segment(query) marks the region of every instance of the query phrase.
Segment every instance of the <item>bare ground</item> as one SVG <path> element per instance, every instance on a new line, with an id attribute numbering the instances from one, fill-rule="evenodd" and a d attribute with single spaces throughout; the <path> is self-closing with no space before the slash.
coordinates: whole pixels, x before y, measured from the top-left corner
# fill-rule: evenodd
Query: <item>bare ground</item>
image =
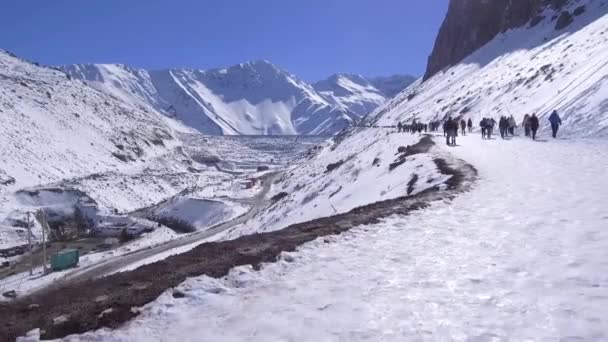
<path id="1" fill-rule="evenodd" d="M 138 315 L 138 308 L 154 300 L 165 291 L 175 287 L 190 277 L 205 275 L 218 278 L 225 276 L 234 266 L 249 265 L 256 267 L 263 263 L 275 262 L 282 251 L 293 251 L 300 245 L 325 236 L 340 234 L 357 226 L 377 223 L 383 218 L 393 215 L 407 215 L 411 212 L 427 207 L 430 202 L 440 200 L 450 200 L 459 193 L 468 190 L 476 177 L 476 169 L 461 161 L 447 161 L 443 159 L 434 159 L 438 168 L 442 173 L 453 176 L 446 182 L 447 189 L 441 190 L 435 188 L 410 196 L 379 202 L 354 209 L 347 213 L 293 225 L 278 231 L 241 237 L 234 240 L 202 244 L 190 251 L 131 271 L 112 275 L 101 279 L 70 284 L 12 302 L 0 304 L 0 341 L 11 341 L 33 329 L 40 328 L 42 338 L 58 338 L 105 327 L 116 328 Z M 433 144 L 431 137 L 425 137 L 416 147 L 416 153 L 427 153 Z M 62 315 L 64 319 L 53 321 Z"/>

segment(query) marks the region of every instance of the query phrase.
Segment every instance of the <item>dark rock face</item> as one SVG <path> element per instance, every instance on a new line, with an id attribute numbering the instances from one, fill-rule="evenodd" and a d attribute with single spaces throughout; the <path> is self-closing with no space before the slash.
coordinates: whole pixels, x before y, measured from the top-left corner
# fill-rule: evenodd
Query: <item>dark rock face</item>
<path id="1" fill-rule="evenodd" d="M 555 28 L 557 30 L 561 30 L 565 28 L 573 22 L 574 20 L 572 16 L 568 11 L 563 11 L 557 20 L 557 22 Z"/>
<path id="2" fill-rule="evenodd" d="M 525 25 L 538 15 L 541 10 L 548 6 L 558 10 L 572 0 L 450 0 L 448 11 L 447 15 L 441 27 L 432 53 L 429 59 L 424 79 L 426 80 L 444 68 L 459 62 L 470 54 L 490 41 L 498 34 L 507 30 Z"/>

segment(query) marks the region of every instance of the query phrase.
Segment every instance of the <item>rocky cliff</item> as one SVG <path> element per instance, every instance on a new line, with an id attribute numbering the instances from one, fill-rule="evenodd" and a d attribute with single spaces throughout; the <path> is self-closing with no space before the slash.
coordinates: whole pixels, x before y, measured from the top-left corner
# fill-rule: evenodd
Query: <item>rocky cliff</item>
<path id="1" fill-rule="evenodd" d="M 431 55 L 430 55 L 424 79 L 426 80 L 444 68 L 459 62 L 473 52 L 487 43 L 501 32 L 540 20 L 540 14 L 545 7 L 550 7 L 558 11 L 572 0 L 450 0 L 447 16 L 442 24 Z"/>

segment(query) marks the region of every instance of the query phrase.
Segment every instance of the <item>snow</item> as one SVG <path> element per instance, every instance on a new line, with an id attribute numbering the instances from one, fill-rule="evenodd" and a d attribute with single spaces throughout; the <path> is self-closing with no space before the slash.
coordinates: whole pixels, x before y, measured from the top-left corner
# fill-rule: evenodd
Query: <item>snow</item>
<path id="1" fill-rule="evenodd" d="M 435 156 L 428 154 L 419 154 L 407 157 L 405 163 L 392 170 L 389 165 L 399 159 L 398 148 L 417 144 L 422 136 L 418 134 L 403 134 L 382 130 L 367 130 L 352 135 L 340 143 L 327 142 L 313 157 L 302 161 L 289 168 L 273 187 L 269 197 L 283 193 L 287 196 L 248 222 L 219 235 L 223 239 L 229 239 L 248 234 L 271 231 L 283 228 L 289 225 L 349 211 L 357 207 L 383 200 L 388 200 L 408 195 L 408 184 L 415 174 L 419 180 L 413 183 L 410 195 L 441 184 L 446 181 L 447 177 L 439 173 L 433 160 Z M 332 172 L 327 172 L 327 166 L 340 162 L 344 163 Z"/>
<path id="2" fill-rule="evenodd" d="M 574 22 L 562 31 L 555 31 L 555 23 L 550 20 L 554 13 L 549 10 L 545 13 L 546 19 L 534 28 L 523 27 L 505 32 L 454 67 L 445 70 L 423 83 L 417 82 L 369 117 L 376 117 L 379 125 L 394 125 L 399 121 L 410 121 L 414 119 L 424 122 L 443 119 L 449 116 L 471 118 L 476 126 L 483 117 L 513 116 L 520 124 L 525 114 L 537 113 L 544 128 L 548 127 L 548 117 L 555 108 L 560 114 L 564 122 L 561 132 L 572 137 L 593 136 L 606 136 L 608 129 L 608 107 L 606 103 L 608 68 L 608 8 L 603 1 L 572 1 L 566 9 L 586 5 L 586 12 L 574 18 Z"/>
<path id="3" fill-rule="evenodd" d="M 142 266 L 150 264 L 167 259 L 171 256 L 180 254 L 185 253 L 193 249 L 203 242 L 195 242 L 183 246 L 170 249 L 164 252 L 158 253 L 153 256 L 139 260 L 139 261 L 132 263 L 127 266 L 115 271 L 109 274 L 125 272 L 136 269 Z"/>
<path id="4" fill-rule="evenodd" d="M 71 80 L 62 72 L 49 68 L 36 66 L 0 50 L 0 112 L 4 118 L 0 130 L 0 228 L 0 247 L 5 248 L 25 243 L 25 235 L 5 231 L 5 227 L 13 225 L 10 218 L 25 218 L 25 211 L 35 209 L 13 194 L 22 189 L 35 190 L 38 185 L 60 182 L 67 179 L 75 179 L 93 174 L 116 173 L 127 173 L 170 154 L 182 144 L 175 137 L 179 131 L 189 132 L 184 126 L 166 117 L 135 105 L 122 102 L 85 85 L 79 81 Z"/>
<path id="5" fill-rule="evenodd" d="M 203 199 L 188 197 L 177 197 L 171 199 L 165 203 L 154 209 L 154 215 L 161 218 L 176 219 L 183 220 L 198 230 L 202 230 L 220 223 L 225 222 L 244 214 L 248 211 L 248 207 L 234 202 Z"/>
<path id="6" fill-rule="evenodd" d="M 256 271 L 249 267 L 234 268 L 225 278 L 193 277 L 178 287 L 187 297 L 174 299 L 171 289 L 141 309 L 141 314 L 121 328 L 91 332 L 65 340 L 124 341 L 135 339 L 200 341 L 263 341 L 286 340 L 310 341 L 497 340 L 608 340 L 606 315 L 608 278 L 608 233 L 603 229 L 608 222 L 608 179 L 608 140 L 587 138 L 607 137 L 606 96 L 608 21 L 605 2 L 585 0 L 569 2 L 567 9 L 585 4 L 586 10 L 567 29 L 555 32 L 551 9 L 546 11 L 546 19 L 534 28 L 525 27 L 505 32 L 463 61 L 423 83 L 419 80 L 369 117 L 369 122 L 381 127 L 394 125 L 399 121 L 441 121 L 448 116 L 472 118 L 475 123 L 487 116 L 513 115 L 519 121 L 528 113 L 538 113 L 543 124 L 539 142 L 518 136 L 511 139 L 482 140 L 478 134 L 458 138 L 458 147 L 445 147 L 440 136 L 435 139 L 440 144 L 427 154 L 413 156 L 391 173 L 386 166 L 395 161 L 397 147 L 418 143 L 419 135 L 389 133 L 390 129 L 377 128 L 357 129 L 324 144 L 315 154 L 291 166 L 272 188 L 271 196 L 286 192 L 287 196 L 248 222 L 212 239 L 227 239 L 246 234 L 279 229 L 287 225 L 350 210 L 359 205 L 408 194 L 405 185 L 415 172 L 419 177 L 412 194 L 445 181 L 432 164 L 432 158 L 459 158 L 475 166 L 480 176 L 473 188 L 449 201 L 439 201 L 406 217 L 390 217 L 375 225 L 357 227 L 344 234 L 311 242 Z M 546 117 L 556 108 L 564 120 L 560 139 L 548 139 Z M 331 172 L 325 172 L 328 165 L 343 160 L 343 164 Z M 372 166 L 377 157 L 381 167 Z"/>
<path id="7" fill-rule="evenodd" d="M 311 85 L 265 60 L 244 63 L 223 69 L 203 70 L 176 69 L 148 71 L 119 64 L 96 64 L 63 66 L 62 70 L 96 88 L 119 99 L 178 119 L 186 125 L 204 134 L 253 135 L 335 134 L 354 120 L 370 113 L 389 98 L 362 76 L 344 74 L 332 76 L 327 80 Z M 405 88 L 410 80 L 394 77 L 390 79 L 374 79 L 379 86 L 390 91 L 397 87 Z"/>
<path id="8" fill-rule="evenodd" d="M 104 64 L 76 65 L 61 67 L 74 77 L 84 80 L 93 87 L 128 102 L 151 108 L 170 117 L 177 118 L 186 125 L 204 134 L 247 135 L 282 135 L 320 133 L 335 133 L 345 127 L 352 120 L 346 111 L 331 104 L 310 86 L 293 75 L 273 65 L 267 61 L 257 61 L 237 65 L 226 69 L 203 70 L 176 69 L 148 71 L 122 65 Z"/>
<path id="9" fill-rule="evenodd" d="M 168 338 L 189 341 L 346 340 L 350 341 L 381 340 L 603 340 L 607 339 L 605 308 L 608 302 L 604 289 L 608 286 L 607 233 L 603 228 L 607 224 L 608 182 L 604 176 L 608 166 L 608 145 L 606 141 L 582 140 L 559 140 L 546 143 L 523 139 L 483 141 L 477 135 L 459 139 L 459 148 L 441 148 L 477 166 L 480 178 L 472 191 L 459 196 L 451 202 L 438 202 L 407 217 L 391 217 L 378 224 L 357 228 L 338 237 L 317 240 L 283 256 L 280 262 L 264 265 L 260 272 L 246 267 L 237 268 L 220 280 L 203 276 L 190 279 L 178 287 L 187 297 L 175 300 L 169 291 L 142 309 L 140 316 L 118 330 L 101 330 L 65 339 L 94 341 L 161 340 Z"/>
<path id="10" fill-rule="evenodd" d="M 50 69 L 37 68 L 0 53 L 0 91 L 14 120 L 0 133 L 0 146 L 8 151 L 0 162 L 1 228 L 33 204 L 12 195 L 19 189 L 39 190 L 54 185 L 83 191 L 105 211 L 112 209 L 130 211 L 169 203 L 168 209 L 201 226 L 199 200 L 230 202 L 233 217 L 252 204 L 281 195 L 285 196 L 243 223 L 207 239 L 213 241 L 280 229 L 291 224 L 348 211 L 362 205 L 403 196 L 441 185 L 448 178 L 437 171 L 434 158 L 460 158 L 479 170 L 479 178 L 472 190 L 404 217 L 390 217 L 377 224 L 358 227 L 342 235 L 313 241 L 254 272 L 250 267 L 235 268 L 225 278 L 194 277 L 179 286 L 186 298 L 174 299 L 170 290 L 142 309 L 138 317 L 117 330 L 102 330 L 66 338 L 86 341 L 179 340 L 189 341 L 362 340 L 608 340 L 606 308 L 608 224 L 608 141 L 584 138 L 607 137 L 608 7 L 601 1 L 572 1 L 568 7 L 586 5 L 588 9 L 565 30 L 555 31 L 551 9 L 539 25 L 506 31 L 463 61 L 424 82 L 418 81 L 367 117 L 374 128 L 353 128 L 304 156 L 292 152 L 312 143 L 282 140 L 214 138 L 193 134 L 176 134 L 184 127 L 169 116 L 208 134 L 334 133 L 355 119 L 352 112 L 363 112 L 381 102 L 380 84 L 344 73 L 313 87 L 265 61 L 245 63 L 226 69 L 203 71 L 178 69 L 150 72 L 117 65 L 76 66 L 70 72 L 102 91 L 97 92 Z M 440 136 L 430 152 L 406 157 L 405 163 L 392 170 L 388 166 L 400 159 L 398 148 L 419 143 L 419 134 L 397 134 L 386 126 L 415 119 L 424 122 L 452 117 L 472 118 L 475 123 L 487 116 L 513 115 L 518 122 L 528 113 L 538 113 L 543 124 L 538 142 L 523 138 L 483 140 L 477 135 L 458 138 L 458 147 L 445 147 Z M 120 138 L 137 147 L 153 137 L 157 128 L 171 135 L 164 146 L 151 146 L 129 166 L 111 157 Z M 83 263 L 103 260 L 175 238 L 161 229 L 139 244 L 103 254 L 88 254 Z M 273 184 L 266 199 L 255 198 L 261 187 L 244 188 L 264 172 L 254 172 L 262 165 L 274 172 L 290 165 Z M 203 240 L 146 258 L 117 271 L 126 271 L 191 249 Z M 547 139 L 547 115 L 556 108 L 564 121 L 560 139 Z M 49 109 L 55 119 L 46 121 L 45 88 L 53 83 L 59 100 Z M 37 87 L 19 88 L 19 81 L 35 74 Z M 83 103 L 69 103 L 73 93 L 86 93 Z M 24 239 L 0 228 L 0 239 Z M 122 130 L 142 131 L 142 135 L 115 137 Z M 20 292 L 44 285 L 33 279 Z M 83 123 L 69 116 L 75 107 L 79 110 Z M 116 107 L 125 121 L 117 125 Z M 83 133 L 67 142 L 72 130 Z M 388 86 L 395 80 L 376 80 Z M 73 196 L 60 201 L 73 204 Z M 21 274 L 9 280 L 22 282 Z M 36 158 L 23 157 L 23 150 Z"/>
<path id="11" fill-rule="evenodd" d="M 316 83 L 312 86 L 332 103 L 348 111 L 353 113 L 359 118 L 364 116 L 386 102 L 388 98 L 365 78 L 359 75 L 347 74 L 336 74 L 325 80 Z M 400 90 L 406 89 L 404 85 Z"/>
<path id="12" fill-rule="evenodd" d="M 169 228 L 163 226 L 149 233 L 144 234 L 139 238 L 115 249 L 102 252 L 92 253 L 81 256 L 79 260 L 78 268 L 55 272 L 44 275 L 42 267 L 37 267 L 33 269 L 33 274 L 31 277 L 28 272 L 24 272 L 0 279 L 0 293 L 11 290 L 15 290 L 19 297 L 43 288 L 53 283 L 58 280 L 69 276 L 81 269 L 107 259 L 124 255 L 136 250 L 140 250 L 170 241 L 179 237 L 179 235 Z M 4 297 L 0 297 L 0 301 L 5 301 L 9 299 Z"/>

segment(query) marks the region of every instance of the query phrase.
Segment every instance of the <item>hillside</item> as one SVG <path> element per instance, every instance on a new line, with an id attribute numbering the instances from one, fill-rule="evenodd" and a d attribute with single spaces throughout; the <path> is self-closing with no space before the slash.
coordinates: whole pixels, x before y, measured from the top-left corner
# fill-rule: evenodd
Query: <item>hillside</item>
<path id="1" fill-rule="evenodd" d="M 216 135 L 313 135 L 320 134 L 329 135 L 337 133 L 384 103 L 388 97 L 366 80 L 335 76 L 312 86 L 265 60 L 236 65 L 225 69 L 201 70 L 175 69 L 151 71 L 133 68 L 119 64 L 96 64 L 63 66 L 62 70 L 98 89 L 119 98 L 123 101 L 153 108 L 160 113 L 179 120 L 202 133 Z M 405 89 L 410 79 L 397 77 L 378 79 L 378 84 L 392 93 L 395 88 Z"/>
<path id="2" fill-rule="evenodd" d="M 603 341 L 607 340 L 608 223 L 608 99 L 608 0 L 451 0 L 425 75 L 387 101 L 406 77 L 369 79 L 353 74 L 337 74 L 312 86 L 265 61 L 241 64 L 227 69 L 145 71 L 121 65 L 67 66 L 69 74 L 100 90 L 72 81 L 58 72 L 10 59 L 5 74 L 14 75 L 14 65 L 53 81 L 91 96 L 84 102 L 94 110 L 104 101 L 131 108 L 144 135 L 132 145 L 145 144 L 148 130 L 166 127 L 167 138 L 138 157 L 112 155 L 113 134 L 125 129 L 109 122 L 105 132 L 96 127 L 78 128 L 75 135 L 92 133 L 106 149 L 86 151 L 90 169 L 119 171 L 60 183 L 83 192 L 104 209 L 117 209 L 127 214 L 184 220 L 188 234 L 170 240 L 142 238 L 139 246 L 128 244 L 101 256 L 88 255 L 81 268 L 67 271 L 57 285 L 23 298 L 33 287 L 20 288 L 19 299 L 0 305 L 0 334 L 13 339 L 28 333 L 30 338 L 117 341 L 135 340 L 368 341 L 452 340 L 463 341 Z M 518 121 L 532 112 L 540 116 L 539 140 L 528 139 L 518 127 L 513 136 L 481 140 L 477 124 L 484 117 L 512 116 Z M 457 144 L 446 146 L 442 132 L 397 133 L 397 122 L 443 122 L 448 118 L 473 119 L 475 131 L 457 136 Z M 7 170 L 0 177 L 11 192 L 31 184 L 17 196 L 56 200 L 56 189 L 39 189 L 37 180 L 13 184 L 21 171 Z M 334 133 L 362 117 L 365 124 L 348 127 L 332 137 L 222 137 L 206 135 Z M 560 113 L 564 124 L 558 138 L 550 139 L 547 116 L 555 109 Z M 46 150 L 42 143 L 17 135 L 29 127 L 12 127 L 14 141 Z M 19 88 L 19 79 L 7 83 L 17 99 L 25 97 L 31 87 Z M 167 118 L 175 118 L 199 132 L 173 136 L 185 129 Z M 29 108 L 10 117 L 19 124 L 31 112 Z M 73 165 L 53 154 L 50 161 L 62 168 Z M 59 174 L 44 182 L 87 173 L 79 169 L 67 175 Z M 42 89 L 29 102 L 45 103 Z M 98 158 L 108 165 L 106 169 L 90 161 Z M 66 146 L 51 143 L 52 152 Z M 38 166 L 26 164 L 25 173 Z M 112 121 L 112 113 L 99 113 Z M 149 164 L 148 155 L 159 160 Z M 49 134 L 38 128 L 36 135 Z"/>
<path id="3" fill-rule="evenodd" d="M 368 79 L 362 76 L 353 74 L 336 74 L 331 76 L 327 79 L 313 84 L 314 89 L 318 91 L 327 101 L 344 110 L 353 113 L 360 118 L 370 113 L 415 81 L 414 77 L 397 75 L 389 77 L 381 77 Z"/>
<path id="4" fill-rule="evenodd" d="M 551 4 L 544 8 L 540 14 L 521 26 L 499 34 L 485 45 L 453 66 L 438 72 L 424 82 L 418 81 L 371 116 L 378 124 L 393 125 L 400 121 L 416 120 L 426 122 L 443 120 L 450 116 L 458 118 L 472 118 L 476 126 L 483 117 L 513 116 L 520 124 L 525 114 L 537 113 L 544 127 L 548 126 L 547 117 L 553 109 L 558 110 L 564 121 L 563 132 L 568 135 L 581 137 L 606 136 L 608 132 L 608 107 L 605 100 L 608 92 L 608 45 L 608 5 L 601 1 L 569 1 L 557 11 Z M 571 18 L 564 23 L 562 17 Z"/>
<path id="5" fill-rule="evenodd" d="M 96 173 L 118 172 L 141 167 L 147 163 L 170 153 L 181 144 L 176 137 L 177 132 L 190 130 L 180 124 L 147 108 L 125 103 L 87 86 L 80 81 L 72 80 L 63 72 L 29 63 L 6 52 L 0 50 L 0 113 L 3 123 L 0 128 L 0 247 L 13 243 L 16 229 L 7 225 L 12 224 L 13 209 L 24 207 L 13 194 L 17 190 L 33 186 Z M 22 212 L 18 215 L 21 220 L 26 213 Z"/>

